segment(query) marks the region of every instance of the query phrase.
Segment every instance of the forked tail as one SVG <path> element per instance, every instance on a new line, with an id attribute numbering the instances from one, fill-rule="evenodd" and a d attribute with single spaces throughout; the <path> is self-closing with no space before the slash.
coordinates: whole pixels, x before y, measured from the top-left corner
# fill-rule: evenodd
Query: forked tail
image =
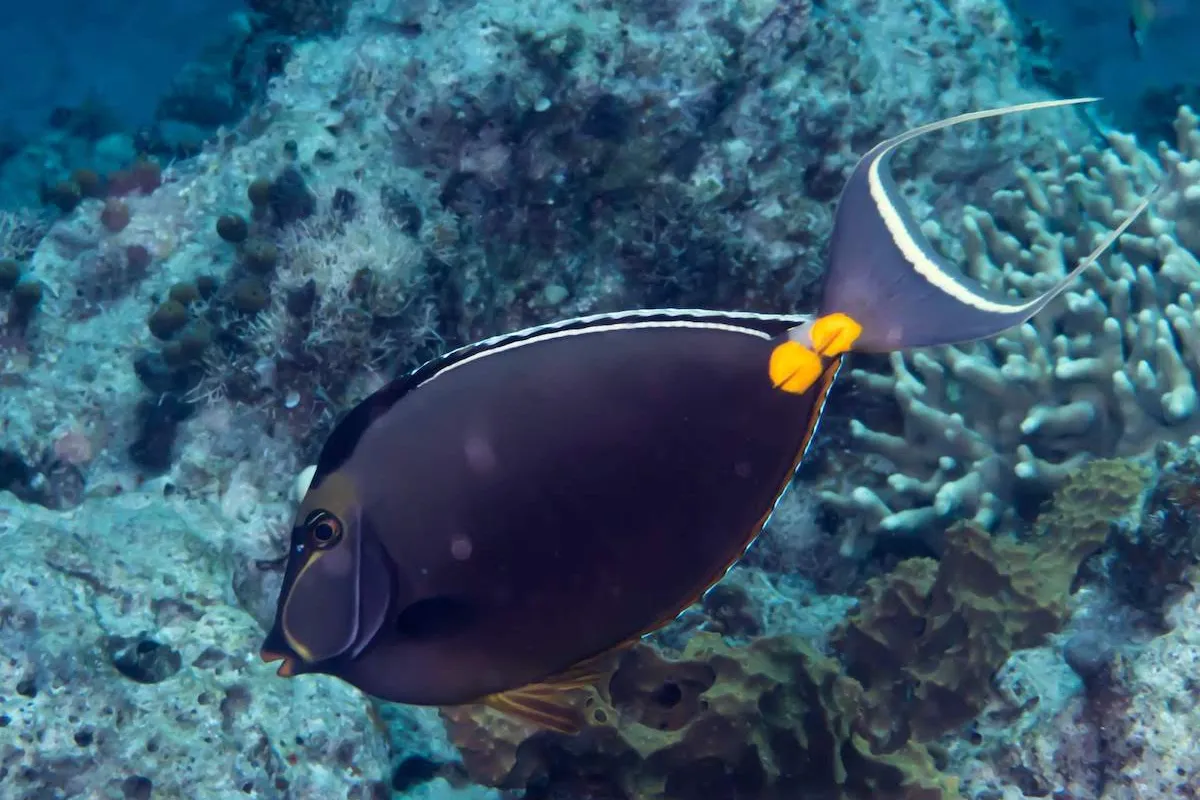
<path id="1" fill-rule="evenodd" d="M 888 158 L 898 146 L 925 134 L 961 123 L 1027 111 L 1060 107 L 1094 101 L 1094 97 L 1035 102 L 968 113 L 918 127 L 874 146 L 858 163 L 845 186 L 838 205 L 819 317 L 841 314 L 861 328 L 849 349 L 862 352 L 880 352 L 970 341 L 990 337 L 1023 323 L 1042 309 L 1109 248 L 1149 205 L 1157 192 L 1146 198 L 1084 259 L 1050 290 L 1035 298 L 1017 301 L 987 290 L 936 253 L 910 213 L 888 170 Z"/>

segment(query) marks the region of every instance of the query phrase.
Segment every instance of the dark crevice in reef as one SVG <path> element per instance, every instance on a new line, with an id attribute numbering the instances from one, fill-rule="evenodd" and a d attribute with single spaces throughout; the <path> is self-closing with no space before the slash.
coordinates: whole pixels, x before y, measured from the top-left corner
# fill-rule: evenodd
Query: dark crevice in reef
<path id="1" fill-rule="evenodd" d="M 108 643 L 107 649 L 113 664 L 119 673 L 131 680 L 145 684 L 159 683 L 178 673 L 182 666 L 182 658 L 179 652 L 148 637 L 134 641 L 120 637 L 113 637 Z"/>

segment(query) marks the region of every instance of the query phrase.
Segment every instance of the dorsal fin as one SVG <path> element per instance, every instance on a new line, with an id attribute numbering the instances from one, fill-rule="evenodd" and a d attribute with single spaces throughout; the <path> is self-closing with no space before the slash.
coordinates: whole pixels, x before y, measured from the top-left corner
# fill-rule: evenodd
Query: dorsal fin
<path id="1" fill-rule="evenodd" d="M 691 309 L 646 309 L 597 314 L 566 319 L 502 334 L 459 347 L 426 362 L 382 387 L 356 406 L 337 423 L 323 447 L 310 486 L 317 486 L 324 477 L 339 468 L 352 454 L 360 438 L 373 421 L 411 391 L 449 368 L 470 358 L 494 349 L 535 341 L 541 337 L 577 330 L 621 324 L 650 325 L 657 323 L 721 323 L 754 329 L 769 337 L 781 336 L 789 329 L 811 319 L 808 315 L 783 315 Z"/>
<path id="2" fill-rule="evenodd" d="M 727 324 L 756 330 L 771 338 L 781 335 L 793 327 L 811 319 L 811 315 L 791 314 L 765 314 L 753 312 L 722 311 L 698 309 L 638 309 L 596 314 L 565 319 L 494 336 L 454 349 L 414 370 L 410 375 L 417 378 L 414 388 L 452 366 L 484 352 L 567 332 L 625 324 L 634 325 L 650 325 L 661 323 Z"/>

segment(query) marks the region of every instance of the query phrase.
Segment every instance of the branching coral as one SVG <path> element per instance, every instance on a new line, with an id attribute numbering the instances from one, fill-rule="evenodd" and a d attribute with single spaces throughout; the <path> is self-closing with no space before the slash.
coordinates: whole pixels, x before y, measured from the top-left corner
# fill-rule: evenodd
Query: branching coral
<path id="1" fill-rule="evenodd" d="M 1194 298 L 1200 286 L 1200 232 L 1194 218 L 1200 195 L 1200 137 L 1194 113 L 1183 107 L 1177 121 L 1177 150 L 1161 146 L 1157 160 L 1140 150 L 1132 137 L 1110 132 L 1108 148 L 1061 149 L 1057 165 L 1046 170 L 1020 170 L 1021 189 L 996 192 L 990 212 L 968 207 L 960 246 L 949 250 L 982 283 L 1012 296 L 1032 296 L 1063 276 L 1166 174 L 1173 175 L 1161 200 L 1121 241 L 1118 249 L 1079 279 L 1078 285 L 1022 327 L 989 342 L 892 356 L 890 376 L 855 370 L 853 377 L 870 390 L 892 396 L 900 412 L 900 427 L 889 430 L 854 421 L 851 434 L 862 449 L 885 457 L 879 473 L 854 475 L 843 488 L 823 493 L 824 502 L 848 514 L 847 551 L 863 550 L 877 533 L 934 537 L 954 520 L 965 518 L 993 531 L 1010 526 L 1033 509 L 1087 458 L 1147 453 L 1160 439 L 1183 441 L 1200 432 L 1196 382 L 1200 372 L 1200 314 Z"/>
<path id="2" fill-rule="evenodd" d="M 14 211 L 0 210 L 0 259 L 8 259 L 25 260 L 31 255 L 49 227 L 47 220 L 27 211 Z"/>

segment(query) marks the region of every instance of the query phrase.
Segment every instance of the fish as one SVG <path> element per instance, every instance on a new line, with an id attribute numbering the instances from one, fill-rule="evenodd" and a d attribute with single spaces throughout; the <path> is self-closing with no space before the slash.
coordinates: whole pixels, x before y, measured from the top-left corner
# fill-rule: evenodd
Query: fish
<path id="1" fill-rule="evenodd" d="M 725 575 L 757 537 L 808 451 L 841 366 L 851 352 L 880 353 L 983 339 L 1020 325 L 1048 304 L 1107 249 L 1150 203 L 1148 197 L 1075 268 L 1041 296 L 1024 300 L 989 292 L 941 257 L 920 232 L 888 170 L 888 157 L 902 144 L 948 126 L 1007 114 L 1090 102 L 1096 98 L 1072 98 L 970 112 L 913 129 L 872 147 L 851 171 L 837 204 L 825 278 L 815 314 L 777 314 L 695 309 L 636 309 L 571 318 L 492 337 L 447 352 L 386 385 L 349 411 L 325 441 L 309 486 L 296 512 L 275 618 L 260 652 L 284 676 L 330 674 L 381 700 L 424 706 L 485 705 L 555 732 L 576 732 L 583 723 L 571 691 L 601 681 L 612 658 L 677 617 Z"/>
<path id="2" fill-rule="evenodd" d="M 1143 57 L 1144 51 L 1146 31 L 1154 20 L 1156 9 L 1155 0 L 1130 0 L 1130 11 L 1127 24 L 1129 33 L 1134 45 L 1136 55 L 1139 59 Z"/>
<path id="3" fill-rule="evenodd" d="M 1129 33 L 1134 45 L 1136 55 L 1140 59 L 1144 57 L 1147 37 L 1151 28 L 1157 24 L 1181 17 L 1186 13 L 1188 0 L 1130 0 L 1130 9 L 1127 24 Z"/>

